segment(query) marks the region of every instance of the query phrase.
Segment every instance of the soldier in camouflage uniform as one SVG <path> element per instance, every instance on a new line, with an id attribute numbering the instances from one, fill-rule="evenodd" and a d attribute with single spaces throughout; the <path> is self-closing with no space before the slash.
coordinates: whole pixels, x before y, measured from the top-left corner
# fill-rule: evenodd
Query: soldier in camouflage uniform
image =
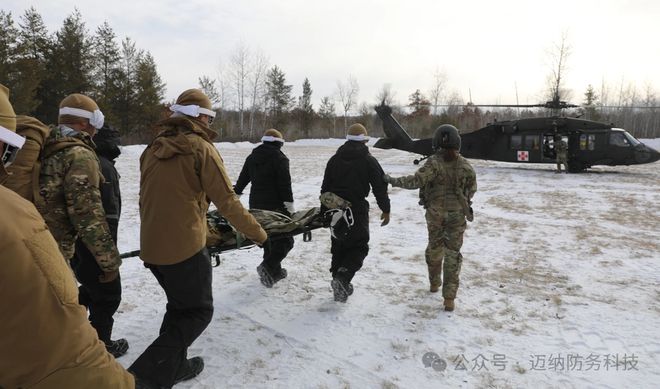
<path id="1" fill-rule="evenodd" d="M 98 266 L 97 276 L 90 279 L 79 279 L 83 287 L 103 290 L 103 284 L 118 283 L 119 271 L 121 260 L 107 223 L 99 188 L 103 178 L 100 172 L 100 164 L 94 150 L 95 146 L 91 138 L 103 124 L 104 118 L 96 103 L 89 97 L 79 94 L 72 94 L 63 99 L 60 105 L 58 126 L 52 129 L 45 143 L 39 177 L 39 192 L 35 199 L 35 204 L 44 218 L 58 245 L 65 259 L 70 262 L 74 255 L 76 240 L 79 238 L 89 251 Z M 95 319 L 97 312 L 89 305 L 92 322 L 109 351 L 116 355 L 125 353 L 128 345 L 125 339 L 110 341 L 110 335 L 114 311 L 104 314 L 104 319 L 99 322 Z M 103 300 L 103 296 L 99 296 L 99 300 Z"/>
<path id="2" fill-rule="evenodd" d="M 556 159 L 557 169 L 556 173 L 562 173 L 561 165 L 564 164 L 565 173 L 568 173 L 568 157 L 567 159 L 568 146 L 566 142 L 559 136 L 555 137 L 554 146 L 556 154 Z"/>
<path id="3" fill-rule="evenodd" d="M 426 214 L 429 242 L 425 253 L 430 283 L 430 290 L 433 294 L 438 291 L 441 284 L 445 310 L 450 311 L 454 310 L 454 302 L 459 284 L 459 275 L 462 263 L 461 247 L 463 242 L 463 234 L 466 228 L 466 219 L 472 222 L 473 216 L 471 205 L 471 200 L 477 189 L 476 175 L 470 163 L 458 153 L 460 146 L 460 137 L 456 128 L 450 125 L 442 125 L 436 131 L 433 138 L 433 148 L 436 152 L 428 158 L 425 164 L 413 175 L 397 178 L 385 175 L 384 180 L 396 187 L 411 189 L 420 189 L 420 203 L 426 210 Z"/>

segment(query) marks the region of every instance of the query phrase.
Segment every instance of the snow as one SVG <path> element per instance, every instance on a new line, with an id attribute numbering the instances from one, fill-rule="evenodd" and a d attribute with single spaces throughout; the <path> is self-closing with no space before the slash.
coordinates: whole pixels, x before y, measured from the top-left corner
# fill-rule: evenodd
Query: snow
<path id="1" fill-rule="evenodd" d="M 284 264 L 290 276 L 269 290 L 260 285 L 255 269 L 263 253 L 257 248 L 226 253 L 213 275 L 215 313 L 211 324 L 189 349 L 189 356 L 204 356 L 207 368 L 196 378 L 176 386 L 184 388 L 252 387 L 257 388 L 327 388 L 546 387 L 651 388 L 660 383 L 660 238 L 660 172 L 658 163 L 634 166 L 597 167 L 584 174 L 553 174 L 553 165 L 515 164 L 473 160 L 480 188 L 474 199 L 475 221 L 468 226 L 462 251 L 464 260 L 455 312 L 443 312 L 441 294 L 429 294 L 424 253 L 427 236 L 423 209 L 417 205 L 417 191 L 391 189 L 392 221 L 386 228 L 379 225 L 380 212 L 371 196 L 371 251 L 354 280 L 355 292 L 346 304 L 333 302 L 330 286 L 329 233 L 325 230 L 316 230 L 310 243 L 299 238 Z M 158 334 L 166 302 L 163 291 L 139 259 L 126 259 L 122 267 L 123 300 L 115 319 L 114 336 L 128 338 L 130 351 L 118 361 L 127 368 Z M 282 150 L 290 157 L 296 209 L 316 207 L 325 164 L 343 139 L 287 142 Z M 117 164 L 121 177 L 123 204 L 119 241 L 121 253 L 139 248 L 139 157 L 145 146 L 124 147 Z M 401 151 L 371 149 L 387 173 L 396 176 L 414 173 L 413 155 Z M 230 177 L 235 180 L 253 143 L 217 143 Z M 433 351 L 448 364 L 445 370 L 425 367 L 423 356 Z M 660 139 L 643 142 L 660 150 Z"/>

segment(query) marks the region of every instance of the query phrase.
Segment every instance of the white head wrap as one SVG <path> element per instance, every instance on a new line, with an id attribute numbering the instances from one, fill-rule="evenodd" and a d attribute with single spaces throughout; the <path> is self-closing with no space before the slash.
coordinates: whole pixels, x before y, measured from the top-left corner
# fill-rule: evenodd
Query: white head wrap
<path id="1" fill-rule="evenodd" d="M 213 118 L 216 116 L 216 112 L 199 106 L 200 105 L 184 105 L 174 104 L 170 106 L 170 111 L 181 113 L 185 115 L 193 117 L 197 117 L 201 114 L 207 115 Z"/>
<path id="2" fill-rule="evenodd" d="M 102 129 L 104 122 L 104 116 L 102 112 L 98 109 L 93 112 L 77 108 L 67 107 L 63 107 L 59 109 L 59 115 L 68 115 L 85 118 L 89 119 L 90 124 L 97 129 Z"/>

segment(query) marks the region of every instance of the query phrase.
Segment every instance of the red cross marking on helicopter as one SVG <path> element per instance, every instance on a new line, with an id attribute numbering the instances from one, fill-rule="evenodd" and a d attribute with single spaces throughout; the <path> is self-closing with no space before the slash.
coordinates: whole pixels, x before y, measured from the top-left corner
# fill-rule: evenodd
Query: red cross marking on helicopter
<path id="1" fill-rule="evenodd" d="M 517 154 L 517 160 L 520 161 L 529 161 L 529 152 L 527 151 L 518 151 Z"/>

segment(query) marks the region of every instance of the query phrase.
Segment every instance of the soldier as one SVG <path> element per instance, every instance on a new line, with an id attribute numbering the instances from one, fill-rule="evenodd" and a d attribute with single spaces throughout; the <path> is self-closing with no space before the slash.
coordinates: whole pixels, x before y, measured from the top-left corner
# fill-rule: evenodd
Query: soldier
<path id="1" fill-rule="evenodd" d="M 91 265 L 88 275 L 78 279 L 84 290 L 96 290 L 95 303 L 90 305 L 90 320 L 109 351 L 116 356 L 123 355 L 128 348 L 128 343 L 124 338 L 114 341 L 110 339 L 113 321 L 112 316 L 117 309 L 98 309 L 96 303 L 115 296 L 105 296 L 108 289 L 113 290 L 120 286 L 118 279 L 121 260 L 107 222 L 99 189 L 103 178 L 100 171 L 99 161 L 95 153 L 92 138 L 103 125 L 104 117 L 97 104 L 90 98 L 81 94 L 71 94 L 62 100 L 59 111 L 58 126 L 52 129 L 45 143 L 39 177 L 39 192 L 35 199 L 35 203 L 55 238 L 65 259 L 70 262 L 74 255 L 76 240 L 80 240 L 96 263 Z"/>
<path id="2" fill-rule="evenodd" d="M 348 232 L 347 236 L 339 238 L 331 237 L 331 244 L 332 261 L 330 270 L 333 277 L 331 284 L 335 301 L 346 302 L 349 295 L 353 294 L 353 286 L 351 282 L 356 272 L 361 268 L 369 250 L 369 203 L 365 200 L 372 188 L 378 205 L 382 212 L 381 219 L 381 226 L 388 225 L 390 217 L 390 202 L 387 192 L 387 185 L 383 180 L 383 171 L 377 160 L 370 154 L 366 143 L 369 139 L 366 128 L 360 124 L 354 124 L 348 128 L 347 140 L 330 159 L 326 167 L 321 189 L 321 193 L 331 192 L 351 203 L 354 223 Z"/>
<path id="3" fill-rule="evenodd" d="M 282 135 L 277 129 L 268 129 L 262 137 L 262 145 L 256 147 L 246 159 L 234 189 L 239 196 L 248 183 L 252 183 L 249 200 L 250 209 L 261 209 L 279 212 L 290 216 L 295 212 L 289 168 L 289 160 L 281 150 L 284 140 Z M 286 256 L 293 247 L 294 241 L 293 236 L 276 240 L 271 242 L 270 248 L 265 248 L 262 262 L 257 268 L 257 272 L 263 285 L 269 288 L 287 276 L 287 270 L 281 267 L 281 263 Z"/>
<path id="4" fill-rule="evenodd" d="M 211 141 L 218 135 L 208 127 L 215 116 L 209 99 L 201 90 L 191 89 L 183 92 L 171 108 L 172 116 L 156 124 L 157 135 L 140 157 L 141 178 L 140 182 L 141 258 L 153 274 L 165 292 L 168 300 L 159 336 L 128 369 L 139 378 L 149 384 L 144 387 L 172 387 L 175 383 L 195 377 L 203 370 L 204 362 L 201 357 L 187 358 L 187 349 L 210 323 L 213 312 L 211 261 L 206 246 L 206 213 L 211 200 L 224 218 L 251 240 L 263 246 L 268 244 L 266 233 L 242 205 L 232 188 L 219 153 Z"/>
<path id="5" fill-rule="evenodd" d="M 431 293 L 436 293 L 442 284 L 445 311 L 453 311 L 455 306 L 454 302 L 459 284 L 459 275 L 462 263 L 461 247 L 463 242 L 463 234 L 466 228 L 466 219 L 472 222 L 473 216 L 471 205 L 471 200 L 477 189 L 476 176 L 472 166 L 459 154 L 460 146 L 460 137 L 457 129 L 453 126 L 445 124 L 440 126 L 435 132 L 432 143 L 435 154 L 431 155 L 423 166 L 413 175 L 397 178 L 386 175 L 384 180 L 393 186 L 409 189 L 420 189 L 420 203 L 426 210 L 426 217 L 429 239 L 426 254 Z"/>
<path id="6" fill-rule="evenodd" d="M 102 272 L 94 256 L 89 250 L 81 238 L 77 238 L 75 250 L 75 254 L 71 261 L 71 265 L 77 278 L 81 284 L 79 288 L 79 302 L 89 309 L 89 318 L 92 325 L 97 331 L 101 340 L 105 343 L 109 352 L 117 358 L 125 354 L 128 348 L 128 342 L 124 339 L 111 340 L 112 327 L 114 322 L 113 317 L 121 302 L 121 279 L 120 275 L 110 282 L 99 282 L 98 275 Z M 119 183 L 119 175 L 114 165 L 114 159 L 119 156 L 119 133 L 105 124 L 93 137 L 96 152 L 104 179 L 100 186 L 100 193 L 106 221 L 110 230 L 110 234 L 115 245 L 117 244 L 118 225 L 121 203 Z"/>
<path id="7" fill-rule="evenodd" d="M 131 389 L 135 387 L 134 379 L 107 351 L 90 325 L 84 308 L 79 304 L 76 283 L 68 266 L 43 219 L 32 204 L 12 191 L 0 185 L 0 248 L 3 270 L 0 274 L 0 283 L 3 291 L 0 295 L 0 305 L 3 311 L 3 318 L 0 322 L 0 351 L 0 387 L 7 388 L 27 387 L 34 388 L 70 388 Z M 9 103 L 6 88 L 0 84 L 0 183 L 6 178 L 6 167 L 25 140 L 14 133 L 16 124 L 13 109 Z"/>
<path id="8" fill-rule="evenodd" d="M 556 136 L 554 140 L 554 146 L 556 154 L 556 159 L 557 169 L 556 173 L 562 173 L 561 165 L 564 164 L 565 173 L 568 173 L 568 157 L 567 159 L 568 146 L 561 136 Z"/>

